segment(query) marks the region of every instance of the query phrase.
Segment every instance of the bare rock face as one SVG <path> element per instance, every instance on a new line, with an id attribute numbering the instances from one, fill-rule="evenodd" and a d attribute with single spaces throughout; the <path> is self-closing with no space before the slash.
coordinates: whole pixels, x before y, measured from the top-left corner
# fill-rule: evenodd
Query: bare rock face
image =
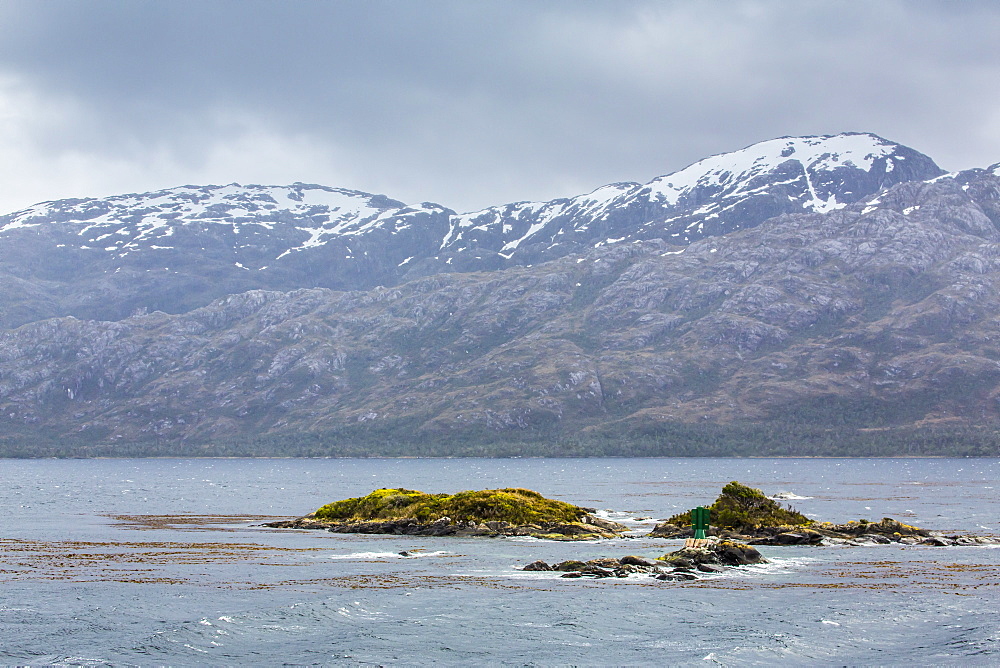
<path id="1" fill-rule="evenodd" d="M 99 452 L 258 453 L 287 446 L 299 454 L 366 454 L 392 441 L 395 454 L 430 454 L 427 444 L 449 443 L 464 454 L 488 454 L 491 439 L 546 443 L 558 455 L 561 439 L 599 435 L 618 445 L 635 435 L 656 440 L 659 454 L 712 454 L 715 427 L 802 424 L 824 428 L 849 427 L 873 442 L 897 427 L 979 428 L 1000 418 L 1000 349 L 994 330 L 1000 307 L 1000 179 L 995 168 L 942 176 L 927 158 L 869 136 L 846 136 L 868 147 L 854 154 L 834 142 L 785 140 L 756 156 L 718 157 L 636 190 L 627 183 L 552 209 L 513 204 L 488 222 L 431 205 L 411 207 L 377 196 L 299 184 L 283 189 L 183 189 L 126 200 L 52 203 L 0 219 L 0 241 L 21 251 L 0 258 L 0 315 L 9 329 L 0 330 L 0 452 Z M 205 233 L 206 250 L 245 240 L 243 255 L 200 255 Z M 832 454 L 836 441 L 804 446 L 800 454 Z M 178 240 L 169 264 L 151 259 L 173 239 Z"/>

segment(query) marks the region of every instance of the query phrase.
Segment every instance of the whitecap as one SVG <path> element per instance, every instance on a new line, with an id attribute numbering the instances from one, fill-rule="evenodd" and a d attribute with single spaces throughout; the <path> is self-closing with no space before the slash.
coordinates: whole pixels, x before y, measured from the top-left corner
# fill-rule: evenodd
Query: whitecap
<path id="1" fill-rule="evenodd" d="M 773 500 L 805 500 L 815 498 L 810 496 L 802 496 L 788 491 L 784 491 L 776 494 L 770 497 Z"/>
<path id="2" fill-rule="evenodd" d="M 656 523 L 655 519 L 649 516 L 636 516 L 634 513 L 604 509 L 596 511 L 594 515 L 602 519 L 616 522 L 624 524 L 645 524 Z"/>

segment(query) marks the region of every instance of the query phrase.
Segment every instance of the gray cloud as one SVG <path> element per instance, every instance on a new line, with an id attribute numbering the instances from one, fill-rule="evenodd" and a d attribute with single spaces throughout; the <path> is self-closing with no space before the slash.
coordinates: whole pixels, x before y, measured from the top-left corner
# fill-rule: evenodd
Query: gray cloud
<path id="1" fill-rule="evenodd" d="M 47 2 L 7 0 L 0 4 L 0 119 L 0 208 L 7 210 L 41 199 L 167 187 L 182 182 L 267 182 L 314 181 L 468 209 L 520 199 L 541 199 L 578 194 L 613 180 L 649 180 L 705 156 L 784 134 L 872 131 L 927 153 L 949 170 L 1000 162 L 1000 29 L 1000 11 L 991 1 L 862 3 L 791 1 L 708 3 L 686 2 L 353 2 L 218 0 Z"/>

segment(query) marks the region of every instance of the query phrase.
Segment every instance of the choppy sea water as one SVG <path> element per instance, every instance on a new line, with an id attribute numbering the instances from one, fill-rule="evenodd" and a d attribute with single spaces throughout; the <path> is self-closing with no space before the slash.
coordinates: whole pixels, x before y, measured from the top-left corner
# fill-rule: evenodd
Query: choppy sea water
<path id="1" fill-rule="evenodd" d="M 712 502 L 725 482 L 736 480 L 786 497 L 801 513 L 833 521 L 890 516 L 918 526 L 961 533 L 1000 534 L 1000 459 L 392 459 L 346 460 L 233 459 L 207 460 L 134 460 L 0 460 L 0 664 L 63 665 L 332 665 L 609 665 L 711 665 L 1000 664 L 1000 550 L 987 547 L 762 547 L 771 564 L 740 569 L 692 582 L 658 582 L 646 576 L 593 581 L 517 570 L 528 562 L 634 554 L 657 556 L 680 546 L 678 541 L 636 538 L 580 543 L 549 542 L 532 539 L 478 539 L 359 536 L 260 528 L 266 518 L 300 516 L 324 503 L 390 486 L 443 492 L 517 485 L 603 512 L 642 529 L 683 509 Z"/>

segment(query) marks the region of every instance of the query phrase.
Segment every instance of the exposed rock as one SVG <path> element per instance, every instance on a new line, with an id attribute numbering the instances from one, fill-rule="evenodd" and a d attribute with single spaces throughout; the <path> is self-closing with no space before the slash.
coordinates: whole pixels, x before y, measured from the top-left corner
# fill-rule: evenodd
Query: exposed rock
<path id="1" fill-rule="evenodd" d="M 629 565 L 647 567 L 654 567 L 659 565 L 656 560 L 641 556 L 629 555 L 621 558 L 620 563 L 624 565 Z"/>
<path id="2" fill-rule="evenodd" d="M 558 571 L 584 571 L 587 567 L 587 563 L 575 560 L 568 560 L 559 563 L 553 566 L 551 570 Z"/>
<path id="3" fill-rule="evenodd" d="M 524 571 L 549 571 L 556 570 L 545 562 L 540 560 L 537 560 L 521 568 Z"/>
<path id="4" fill-rule="evenodd" d="M 688 569 L 703 564 L 708 564 L 726 566 L 737 566 L 762 563 L 768 563 L 756 548 L 747 544 L 726 540 L 709 540 L 705 545 L 697 547 L 686 547 L 667 554 L 658 559 L 672 565 L 682 565 Z"/>
<path id="5" fill-rule="evenodd" d="M 698 571 L 702 572 L 711 573 L 718 573 L 725 572 L 726 569 L 720 564 L 704 563 L 699 563 L 696 567 Z"/>
<path id="6" fill-rule="evenodd" d="M 779 533 L 773 536 L 768 536 L 751 539 L 749 543 L 755 545 L 818 545 L 822 543 L 824 536 L 820 533 L 807 530 L 792 532 L 785 532 Z"/>
<path id="7" fill-rule="evenodd" d="M 858 537 L 865 535 L 875 535 L 897 540 L 904 536 L 929 536 L 929 531 L 902 523 L 891 518 L 884 518 L 878 522 L 870 522 L 866 520 L 853 521 L 843 524 L 833 524 L 826 522 L 817 522 L 811 525 L 812 530 L 823 534 L 835 537 L 853 536 Z"/>
<path id="8" fill-rule="evenodd" d="M 677 525 L 669 522 L 657 523 L 648 535 L 649 537 L 662 538 L 678 538 L 692 535 L 692 533 L 690 525 L 686 526 Z"/>
<path id="9" fill-rule="evenodd" d="M 541 561 L 535 561 L 521 569 L 527 571 L 543 571 L 548 570 L 566 572 L 562 577 L 621 578 L 634 574 L 644 574 L 666 581 L 681 581 L 698 579 L 698 573 L 713 574 L 724 572 L 726 568 L 767 562 L 754 547 L 732 541 L 721 541 L 714 539 L 699 547 L 687 547 L 654 559 L 630 554 L 619 559 L 606 557 L 586 561 L 570 560 L 551 566 Z"/>

